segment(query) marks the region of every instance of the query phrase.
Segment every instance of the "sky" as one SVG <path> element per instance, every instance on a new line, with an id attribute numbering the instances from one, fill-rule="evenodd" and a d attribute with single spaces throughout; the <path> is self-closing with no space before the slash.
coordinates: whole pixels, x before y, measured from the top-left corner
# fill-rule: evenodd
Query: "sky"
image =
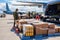
<path id="1" fill-rule="evenodd" d="M 40 2 L 41 1 L 48 2 L 53 0 L 0 0 L 0 12 L 2 12 L 2 10 L 6 10 L 5 7 L 6 7 L 5 4 L 8 3 L 10 10 L 14 11 L 16 8 L 20 8 L 20 11 L 37 11 L 37 12 L 41 11 L 42 12 L 44 10 L 40 10 L 41 8 L 40 9 L 37 7 L 30 7 L 24 6 L 26 7 L 20 6 L 13 6 L 10 4 L 18 1 L 24 1 L 35 2 Z M 38 11 L 38 10 L 39 10 L 40 11 Z"/>

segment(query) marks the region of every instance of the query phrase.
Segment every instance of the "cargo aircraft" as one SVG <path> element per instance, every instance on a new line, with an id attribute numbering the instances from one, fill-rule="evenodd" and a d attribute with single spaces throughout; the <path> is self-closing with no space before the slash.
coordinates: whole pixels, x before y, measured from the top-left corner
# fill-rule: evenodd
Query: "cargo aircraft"
<path id="1" fill-rule="evenodd" d="M 15 4 L 12 3 L 13 6 L 36 6 L 41 7 L 43 4 L 43 8 L 45 8 L 47 4 L 46 2 L 28 2 L 18 1 L 17 4 L 13 3 Z M 3 11 L 4 13 L 9 14 L 13 14 L 13 11 L 10 10 L 7 2 L 6 4 L 6 11 Z M 17 12 L 20 13 L 22 12 Z"/>

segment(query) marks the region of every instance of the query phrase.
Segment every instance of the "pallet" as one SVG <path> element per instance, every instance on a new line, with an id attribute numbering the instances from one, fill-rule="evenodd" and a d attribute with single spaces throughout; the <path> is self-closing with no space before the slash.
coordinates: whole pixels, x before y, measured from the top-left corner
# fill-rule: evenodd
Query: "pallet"
<path id="1" fill-rule="evenodd" d="M 41 35 L 29 36 L 25 36 L 21 33 L 19 34 L 21 39 L 22 40 L 38 40 L 47 39 L 49 37 L 54 37 L 57 36 L 55 37 L 60 36 L 60 33 L 51 34 L 45 35 Z"/>

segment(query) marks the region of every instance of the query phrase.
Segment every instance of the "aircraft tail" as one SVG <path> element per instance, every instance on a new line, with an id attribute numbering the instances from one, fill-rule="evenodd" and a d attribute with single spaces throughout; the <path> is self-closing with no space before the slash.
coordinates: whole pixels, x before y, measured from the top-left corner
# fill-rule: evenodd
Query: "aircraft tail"
<path id="1" fill-rule="evenodd" d="M 6 5 L 6 11 L 10 11 L 8 4 L 7 2 Z"/>

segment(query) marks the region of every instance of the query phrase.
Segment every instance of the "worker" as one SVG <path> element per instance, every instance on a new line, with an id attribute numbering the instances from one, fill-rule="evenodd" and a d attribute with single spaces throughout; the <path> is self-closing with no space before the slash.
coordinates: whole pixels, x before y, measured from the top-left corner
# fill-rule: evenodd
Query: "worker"
<path id="1" fill-rule="evenodd" d="M 29 11 L 28 14 L 29 20 L 31 15 Z"/>
<path id="2" fill-rule="evenodd" d="M 13 14 L 14 19 L 14 23 L 13 28 L 15 27 L 15 20 L 18 20 L 19 19 L 18 14 L 18 10 L 17 8 Z"/>
<path id="3" fill-rule="evenodd" d="M 37 12 L 36 16 L 36 20 L 39 20 L 40 18 L 39 14 Z"/>

